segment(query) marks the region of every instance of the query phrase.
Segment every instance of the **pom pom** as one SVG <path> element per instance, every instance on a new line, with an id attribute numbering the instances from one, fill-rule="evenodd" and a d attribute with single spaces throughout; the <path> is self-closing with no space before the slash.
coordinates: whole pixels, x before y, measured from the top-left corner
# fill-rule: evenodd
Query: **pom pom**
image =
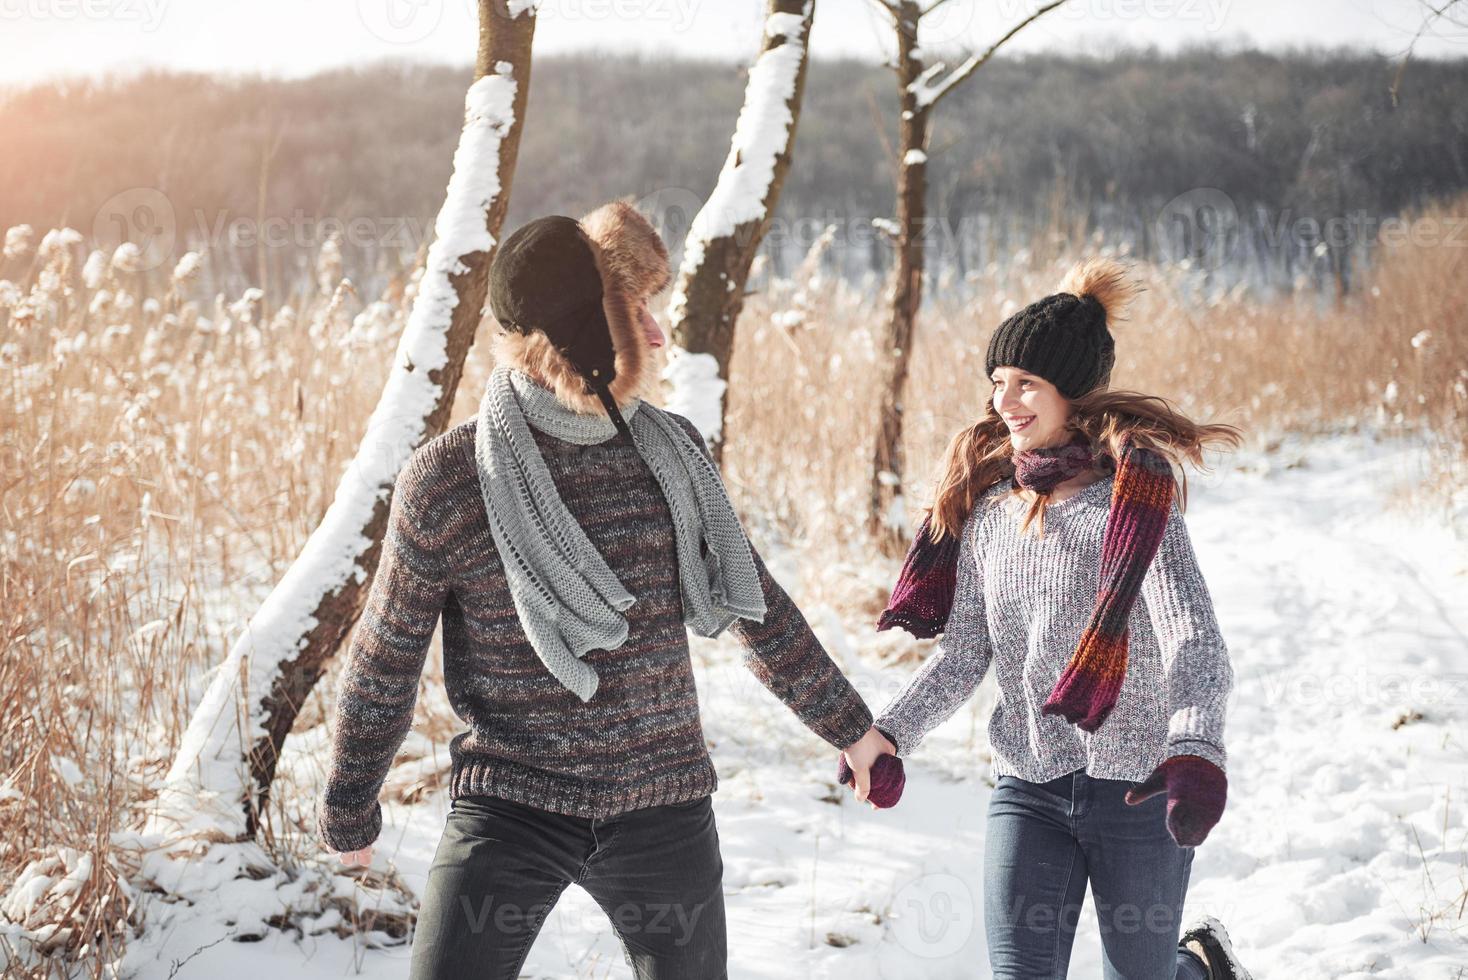
<path id="1" fill-rule="evenodd" d="M 1058 290 L 1081 298 L 1092 297 L 1102 306 L 1108 322 L 1123 319 L 1127 307 L 1141 289 L 1140 284 L 1130 276 L 1125 266 L 1112 258 L 1098 257 L 1079 262 L 1067 273 Z"/>

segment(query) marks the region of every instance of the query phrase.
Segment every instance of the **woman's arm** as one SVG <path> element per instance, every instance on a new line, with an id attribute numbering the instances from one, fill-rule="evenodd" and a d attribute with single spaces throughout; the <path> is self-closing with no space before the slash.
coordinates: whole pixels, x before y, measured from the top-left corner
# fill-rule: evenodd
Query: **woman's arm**
<path id="1" fill-rule="evenodd" d="M 1222 769 L 1225 765 L 1224 732 L 1226 702 L 1232 688 L 1233 672 L 1226 645 L 1218 626 L 1211 597 L 1202 575 L 1181 510 L 1174 499 L 1168 518 L 1164 536 L 1140 588 L 1161 652 L 1167 703 L 1168 724 L 1166 758 L 1181 755 L 1198 755 Z"/>
<path id="2" fill-rule="evenodd" d="M 976 504 L 962 531 L 953 605 L 945 630 L 935 649 L 873 723 L 897 748 L 897 754 L 904 757 L 915 750 L 927 733 L 951 717 L 971 696 L 984 677 L 992 657 L 983 590 L 982 573 L 973 544 L 980 505 Z"/>

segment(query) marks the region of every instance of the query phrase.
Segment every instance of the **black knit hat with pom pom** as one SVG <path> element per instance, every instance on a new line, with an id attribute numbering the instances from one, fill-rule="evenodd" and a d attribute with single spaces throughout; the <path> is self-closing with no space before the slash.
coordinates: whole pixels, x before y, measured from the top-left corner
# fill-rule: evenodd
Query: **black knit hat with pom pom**
<path id="1" fill-rule="evenodd" d="M 1107 323 L 1120 317 L 1122 310 L 1135 293 L 1137 285 L 1128 278 L 1125 268 L 1111 259 L 1092 259 L 1073 268 L 1062 283 L 1059 291 L 1034 302 L 1002 322 L 990 339 L 985 368 L 990 377 L 998 366 L 1014 367 L 1038 375 L 1053 384 L 1064 397 L 1072 400 L 1107 384 L 1115 361 L 1115 344 Z"/>

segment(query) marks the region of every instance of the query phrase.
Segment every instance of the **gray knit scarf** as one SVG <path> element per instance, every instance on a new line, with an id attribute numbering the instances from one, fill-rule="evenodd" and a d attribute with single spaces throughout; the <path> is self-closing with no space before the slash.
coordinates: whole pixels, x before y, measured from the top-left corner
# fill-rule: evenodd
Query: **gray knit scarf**
<path id="1" fill-rule="evenodd" d="M 526 638 L 552 674 L 584 702 L 592 698 L 600 681 L 595 671 L 580 659 L 588 650 L 618 648 L 630 632 L 624 612 L 635 600 L 611 570 L 562 501 L 529 427 L 577 445 L 600 444 L 618 431 L 608 416 L 576 413 L 523 371 L 499 366 L 490 375 L 478 414 L 475 450 L 480 484 L 491 529 Z M 686 625 L 700 636 L 716 637 L 739 616 L 763 622 L 767 608 L 750 547 L 715 467 L 673 417 L 639 399 L 620 407 L 640 456 L 650 468 L 672 513 Z"/>

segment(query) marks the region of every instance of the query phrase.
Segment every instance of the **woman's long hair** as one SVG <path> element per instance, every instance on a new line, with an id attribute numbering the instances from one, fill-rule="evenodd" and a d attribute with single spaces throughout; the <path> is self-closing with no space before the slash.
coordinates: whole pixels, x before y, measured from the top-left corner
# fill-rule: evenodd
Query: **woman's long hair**
<path id="1" fill-rule="evenodd" d="M 1212 442 L 1238 447 L 1243 435 L 1236 427 L 1224 424 L 1198 424 L 1186 418 L 1161 397 L 1110 388 L 1105 379 L 1097 388 L 1069 402 L 1070 412 L 1061 446 L 1078 431 L 1087 438 L 1099 470 L 1110 473 L 1120 459 L 1124 441 L 1130 437 L 1133 445 L 1154 451 L 1179 471 L 1186 460 L 1204 470 L 1203 449 Z M 1010 432 L 990 397 L 982 417 L 956 434 L 950 441 L 930 512 L 932 535 L 936 541 L 951 533 L 957 539 L 971 511 L 986 491 L 1014 474 Z M 1108 329 L 1123 317 L 1140 286 L 1116 260 L 1100 256 L 1079 263 L 1068 272 L 1058 291 L 1097 300 L 1104 312 Z M 1032 500 L 1020 527 L 1021 534 L 1037 519 L 1039 535 L 1043 536 L 1047 494 Z M 1180 509 L 1186 508 L 1187 486 L 1183 475 L 1178 495 Z"/>
<path id="2" fill-rule="evenodd" d="M 1204 470 L 1203 450 L 1212 442 L 1237 447 L 1242 441 L 1242 431 L 1228 424 L 1199 424 L 1183 416 L 1163 398 L 1130 391 L 1099 388 L 1070 402 L 1071 413 L 1065 427 L 1067 441 L 1075 431 L 1085 435 L 1097 457 L 1097 466 L 1114 468 L 1127 436 L 1135 446 L 1155 451 L 1180 471 L 1184 460 Z M 933 538 L 940 540 L 949 533 L 957 538 L 977 501 L 994 485 L 1014 475 L 1010 432 L 990 397 L 981 418 L 958 432 L 950 441 L 931 510 Z M 1043 536 L 1046 495 L 1031 500 L 1020 527 L 1021 533 L 1038 519 L 1038 532 Z M 1187 485 L 1185 473 L 1180 480 L 1179 507 L 1186 509 Z"/>

